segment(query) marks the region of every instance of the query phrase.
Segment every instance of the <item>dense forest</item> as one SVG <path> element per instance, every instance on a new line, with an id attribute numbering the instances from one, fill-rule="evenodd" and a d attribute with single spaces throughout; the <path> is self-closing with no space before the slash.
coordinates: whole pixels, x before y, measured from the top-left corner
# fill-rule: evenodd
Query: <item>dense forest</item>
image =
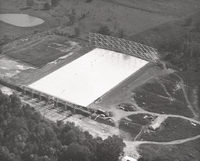
<path id="1" fill-rule="evenodd" d="M 115 161 L 119 160 L 120 155 L 122 155 L 124 146 L 123 140 L 116 136 L 109 137 L 103 141 L 100 137 L 95 138 L 87 132 L 82 131 L 72 123 L 63 124 L 62 120 L 55 123 L 48 121 L 32 108 L 26 105 L 22 105 L 19 98 L 14 95 L 9 96 L 5 95 L 0 92 L 0 160 L 3 161 Z"/>
<path id="2" fill-rule="evenodd" d="M 131 39 L 132 39 L 156 48 L 159 52 L 160 58 L 163 62 L 165 62 L 168 67 L 171 67 L 181 72 L 195 72 L 196 74 L 192 76 L 198 75 L 200 71 L 200 12 L 198 12 L 186 18 L 163 24 L 154 28 L 138 34 L 131 37 Z"/>

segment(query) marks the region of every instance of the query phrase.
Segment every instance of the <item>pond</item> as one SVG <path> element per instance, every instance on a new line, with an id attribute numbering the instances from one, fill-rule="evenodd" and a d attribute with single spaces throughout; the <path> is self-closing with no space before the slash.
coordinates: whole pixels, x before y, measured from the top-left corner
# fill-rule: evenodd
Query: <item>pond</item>
<path id="1" fill-rule="evenodd" d="M 120 53 L 102 49 L 97 48 L 93 50 L 75 60 L 68 64 L 53 72 L 30 85 L 29 87 L 61 99 L 83 106 L 87 106 L 93 102 L 101 96 L 110 90 L 121 82 L 135 72 L 146 64 L 147 64 L 147 61 L 131 56 Z"/>
<path id="2" fill-rule="evenodd" d="M 35 17 L 25 14 L 0 14 L 0 21 L 2 21 L 9 24 L 19 27 L 31 27 L 39 25 L 45 22 L 44 21 L 44 20 L 40 18 Z"/>

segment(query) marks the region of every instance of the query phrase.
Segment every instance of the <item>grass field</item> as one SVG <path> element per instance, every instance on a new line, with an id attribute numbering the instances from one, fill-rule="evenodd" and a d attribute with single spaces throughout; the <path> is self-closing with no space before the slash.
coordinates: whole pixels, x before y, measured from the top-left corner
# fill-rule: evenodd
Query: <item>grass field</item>
<path id="1" fill-rule="evenodd" d="M 150 13 L 158 13 L 164 15 L 170 15 L 178 17 L 186 16 L 189 13 L 193 12 L 198 11 L 198 7 L 196 6 L 200 5 L 200 2 L 198 1 L 193 0 L 189 1 L 185 0 L 166 0 L 168 1 L 160 0 L 144 0 L 140 1 L 134 0 L 122 0 L 124 1 L 118 0 L 110 0 L 107 2 L 110 2 L 125 6 L 131 8 L 139 9 Z"/>
<path id="2" fill-rule="evenodd" d="M 199 147 L 200 143 L 200 139 L 195 139 L 197 140 L 187 142 L 182 144 L 172 145 L 160 145 L 146 144 L 140 145 L 139 150 L 141 157 L 142 155 L 144 159 L 150 161 L 156 161 L 154 160 L 161 161 L 176 161 L 174 160 L 181 161 L 199 161 L 200 155 L 200 149 Z"/>
<path id="3" fill-rule="evenodd" d="M 176 81 L 172 80 L 175 79 L 170 76 L 172 75 L 167 75 L 169 76 L 161 77 L 161 78 L 158 83 L 158 79 L 154 80 L 151 81 L 151 82 L 139 87 L 134 91 L 135 95 L 133 96 L 135 99 L 138 105 L 148 111 L 161 113 L 170 114 L 177 114 L 189 117 L 192 117 L 192 114 L 190 110 L 187 106 L 183 93 L 181 89 L 176 91 L 175 90 Z M 165 80 L 169 79 L 168 80 L 168 81 Z M 173 100 L 170 99 L 173 98 Z"/>
<path id="4" fill-rule="evenodd" d="M 64 56 L 68 54 L 78 45 L 77 43 L 68 41 L 65 37 L 61 37 L 53 35 L 50 36 L 46 35 L 48 36 L 41 37 L 35 40 L 30 40 L 22 45 L 20 47 L 20 45 L 10 51 L 5 52 L 4 54 L 10 57 L 27 63 L 33 65 L 31 66 L 39 67 L 39 68 L 47 64 L 48 63 L 53 61 L 57 59 L 62 56 Z"/>
<path id="5" fill-rule="evenodd" d="M 131 122 L 142 125 L 147 125 L 151 123 L 151 120 L 155 118 L 155 117 L 149 114 L 135 114 L 137 115 L 132 115 L 128 116 L 128 120 L 129 118 L 131 121 Z"/>
<path id="6" fill-rule="evenodd" d="M 135 34 L 169 21 L 174 20 L 173 16 L 169 15 L 164 15 L 157 13 L 152 12 L 152 13 L 139 9 L 134 8 L 130 8 L 125 6 L 113 3 L 108 3 L 107 1 L 99 0 L 94 0 L 90 3 L 86 3 L 80 0 L 71 0 L 67 1 L 63 0 L 60 0 L 58 5 L 50 10 L 36 10 L 32 9 L 22 10 L 20 9 L 24 7 L 25 0 L 18 1 L 14 2 L 10 0 L 6 1 L 0 0 L 1 8 L 0 6 L 1 13 L 8 13 L 10 12 L 21 13 L 21 12 L 29 14 L 33 16 L 42 18 L 45 22 L 44 24 L 33 28 L 19 28 L 3 23 L 0 24 L 1 29 L 0 34 L 2 39 L 5 36 L 11 40 L 16 38 L 21 37 L 27 34 L 34 34 L 34 32 L 39 32 L 56 27 L 61 25 L 67 26 L 70 19 L 78 29 L 80 33 L 95 32 L 99 30 L 103 26 L 107 26 L 112 34 L 117 34 L 122 31 L 126 35 L 130 35 Z"/>
<path id="7" fill-rule="evenodd" d="M 167 114 L 177 114 L 189 117 L 193 116 L 190 110 L 187 106 L 182 90 L 177 90 L 176 92 L 172 92 L 176 83 L 171 77 L 171 76 L 165 73 L 166 71 L 159 70 L 155 67 L 144 67 L 144 71 L 140 71 L 125 81 L 117 87 L 102 97 L 100 102 L 98 102 L 90 106 L 93 108 L 101 108 L 105 110 L 108 110 L 117 108 L 119 104 L 124 103 L 134 103 L 134 99 L 138 105 L 142 108 L 148 111 L 153 112 Z M 166 77 L 162 77 L 161 74 L 166 75 Z M 160 82 L 158 82 L 159 78 L 162 78 Z M 165 81 L 167 79 L 171 79 L 171 81 Z M 143 85 L 142 82 L 146 82 Z M 172 96 L 173 100 L 170 100 Z M 162 80 L 165 78 L 163 82 Z M 159 83 L 162 82 L 162 86 L 161 83 Z"/>
<path id="8" fill-rule="evenodd" d="M 136 123 L 128 122 L 123 119 L 122 119 L 119 124 L 119 129 L 123 130 L 124 131 L 129 133 L 131 137 L 132 140 L 135 138 L 140 131 L 142 127 L 141 125 Z"/>
<path id="9" fill-rule="evenodd" d="M 193 137 L 199 135 L 200 131 L 200 125 L 196 124 L 191 124 L 191 122 L 184 120 L 180 118 L 170 118 L 169 116 L 161 126 L 157 131 L 153 131 L 148 133 L 143 133 L 140 138 L 140 140 L 144 140 L 160 142 L 164 142 L 171 141 L 175 140 L 188 138 Z"/>

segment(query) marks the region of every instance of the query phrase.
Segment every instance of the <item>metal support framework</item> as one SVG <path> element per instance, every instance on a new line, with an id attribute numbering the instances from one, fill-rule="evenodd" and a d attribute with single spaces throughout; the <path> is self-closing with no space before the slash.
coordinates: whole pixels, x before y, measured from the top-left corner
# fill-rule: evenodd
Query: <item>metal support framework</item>
<path id="1" fill-rule="evenodd" d="M 89 41 L 90 45 L 100 48 L 106 49 L 114 51 L 119 52 L 133 56 L 143 59 L 147 61 L 153 62 L 157 62 L 159 58 L 158 57 L 158 52 L 157 50 L 153 48 L 136 42 L 123 39 L 105 35 L 94 33 L 89 33 Z"/>
<path id="2" fill-rule="evenodd" d="M 46 104 L 53 103 L 55 107 L 56 106 L 60 103 L 64 105 L 63 106 L 67 107 L 67 110 L 70 106 L 71 108 L 72 109 L 77 108 L 87 110 L 87 108 L 79 105 L 74 104 L 65 100 L 63 100 L 59 98 L 55 97 L 45 93 L 37 91 L 37 90 L 30 88 L 26 86 L 22 86 L 21 84 L 20 88 L 25 96 L 28 93 L 32 94 L 30 95 L 33 99 L 34 98 L 33 95 L 37 95 L 38 96 L 40 101 L 42 101 L 42 98 L 45 98 L 46 100 Z"/>

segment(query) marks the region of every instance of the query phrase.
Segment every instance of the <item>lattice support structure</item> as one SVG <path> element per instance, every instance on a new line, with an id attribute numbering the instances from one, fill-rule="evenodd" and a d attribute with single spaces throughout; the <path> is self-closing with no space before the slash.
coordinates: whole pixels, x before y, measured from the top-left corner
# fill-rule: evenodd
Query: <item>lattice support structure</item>
<path id="1" fill-rule="evenodd" d="M 157 62 L 158 60 L 158 54 L 157 50 L 153 48 L 136 42 L 123 39 L 105 35 L 94 33 L 89 33 L 89 41 L 90 45 L 94 46 L 98 48 L 101 48 L 110 50 L 126 54 L 137 57 L 143 59 L 147 61 L 153 62 Z"/>

